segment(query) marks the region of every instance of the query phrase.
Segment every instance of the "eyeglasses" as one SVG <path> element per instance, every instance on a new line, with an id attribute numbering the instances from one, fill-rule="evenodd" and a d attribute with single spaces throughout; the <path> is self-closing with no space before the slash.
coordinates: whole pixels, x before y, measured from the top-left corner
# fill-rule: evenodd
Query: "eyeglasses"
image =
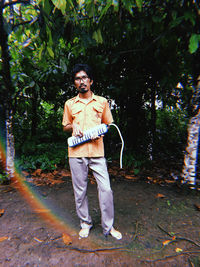
<path id="1" fill-rule="evenodd" d="M 88 76 L 83 76 L 81 77 L 76 77 L 75 80 L 76 82 L 80 83 L 82 79 L 83 82 L 86 82 L 88 78 Z"/>

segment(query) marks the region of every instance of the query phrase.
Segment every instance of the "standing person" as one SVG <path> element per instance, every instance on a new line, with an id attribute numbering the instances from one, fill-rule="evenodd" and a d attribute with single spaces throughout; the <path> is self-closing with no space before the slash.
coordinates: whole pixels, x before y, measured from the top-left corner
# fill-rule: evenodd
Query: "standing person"
<path id="1" fill-rule="evenodd" d="M 113 228 L 114 218 L 113 194 L 110 186 L 110 182 L 105 158 L 104 157 L 104 151 L 103 136 L 99 137 L 98 135 L 93 135 L 91 141 L 72 147 L 68 147 L 68 154 L 74 192 L 77 215 L 80 219 L 80 223 L 81 229 L 79 233 L 79 238 L 87 238 L 92 225 L 92 220 L 89 213 L 87 194 L 88 172 L 89 167 L 92 171 L 97 183 L 99 202 L 101 213 L 101 220 L 104 236 L 110 235 L 119 240 L 122 238 L 122 234 Z M 72 72 L 72 76 L 75 86 L 78 91 L 78 95 L 71 99 L 65 102 L 62 125 L 63 124 L 63 131 L 71 132 L 73 136 L 79 137 L 83 136 L 83 132 L 102 123 L 108 124 L 112 123 L 113 119 L 107 100 L 103 97 L 95 95 L 91 90 L 93 79 L 91 68 L 86 64 L 76 64 Z"/>

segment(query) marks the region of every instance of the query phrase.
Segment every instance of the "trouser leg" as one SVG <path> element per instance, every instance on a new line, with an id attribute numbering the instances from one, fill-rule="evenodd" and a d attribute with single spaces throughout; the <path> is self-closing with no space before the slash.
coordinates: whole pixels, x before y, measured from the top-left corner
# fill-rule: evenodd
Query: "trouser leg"
<path id="1" fill-rule="evenodd" d="M 102 224 L 103 232 L 105 235 L 109 234 L 114 222 L 114 210 L 113 199 L 113 195 L 110 184 L 110 181 L 105 158 L 101 157 L 103 158 L 90 158 L 89 161 L 89 166 L 92 170 L 95 178 L 97 182 L 98 188 L 99 203 L 101 212 L 101 220 Z"/>
<path id="2" fill-rule="evenodd" d="M 86 193 L 87 193 L 88 175 L 88 160 L 85 158 L 69 158 L 69 161 L 72 178 L 72 182 L 74 191 L 75 201 L 77 214 L 81 221 L 81 227 L 83 227 L 84 223 L 91 224 L 92 222 L 90 215 L 89 216 L 88 199 Z"/>

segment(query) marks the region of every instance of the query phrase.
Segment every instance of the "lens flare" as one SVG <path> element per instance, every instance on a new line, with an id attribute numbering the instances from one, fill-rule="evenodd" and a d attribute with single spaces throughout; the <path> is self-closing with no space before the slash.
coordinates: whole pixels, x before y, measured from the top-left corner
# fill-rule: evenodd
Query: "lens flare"
<path id="1" fill-rule="evenodd" d="M 12 179 L 11 184 L 14 188 L 18 190 L 28 203 L 39 216 L 55 229 L 60 231 L 61 233 L 66 234 L 72 239 L 75 239 L 72 237 L 76 235 L 77 242 L 78 240 L 77 229 L 75 229 L 72 216 L 66 210 L 64 211 L 65 215 L 63 216 L 59 215 L 62 213 L 62 210 L 58 216 L 58 207 L 55 208 L 54 204 L 53 204 L 48 200 L 41 197 L 41 194 L 34 184 L 30 183 L 24 176 L 21 171 L 17 169 L 15 164 L 14 176 Z M 91 248 L 81 248 L 76 247 L 68 246 L 68 248 L 86 252 L 92 252 L 104 250 L 118 250 L 122 248 L 121 245 L 119 248 L 118 246 L 113 248 L 109 246 L 108 242 L 106 246 L 102 241 L 101 238 L 99 239 L 95 236 L 91 236 L 87 241 L 87 247 L 89 246 Z M 0 161 L 4 169 L 6 169 L 6 149 L 2 137 L 0 137 Z"/>
<path id="2" fill-rule="evenodd" d="M 49 204 L 45 202 L 46 201 L 42 199 L 40 194 L 36 191 L 32 184 L 29 183 L 22 174 L 15 166 L 15 170 L 14 175 L 11 182 L 12 186 L 18 190 L 27 201 L 36 213 L 38 213 L 44 220 L 52 225 L 62 232 L 67 234 L 70 235 L 75 232 L 75 231 L 74 227 L 70 226 L 70 223 L 72 226 L 72 218 L 67 213 L 67 218 L 62 218 L 57 214 L 52 210 L 54 209 L 49 208 Z M 4 144 L 2 136 L 0 136 L 0 161 L 2 166 L 5 171 L 6 169 L 6 148 Z"/>

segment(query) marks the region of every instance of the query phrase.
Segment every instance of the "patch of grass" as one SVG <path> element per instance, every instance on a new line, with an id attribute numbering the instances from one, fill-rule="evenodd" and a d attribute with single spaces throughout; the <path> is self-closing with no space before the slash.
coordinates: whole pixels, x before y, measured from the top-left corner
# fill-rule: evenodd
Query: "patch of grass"
<path id="1" fill-rule="evenodd" d="M 6 171 L 2 171 L 0 174 L 0 184 L 6 184 L 8 181 L 8 175 L 4 172 Z"/>
<path id="2" fill-rule="evenodd" d="M 189 213 L 191 211 L 191 207 L 187 206 L 189 205 L 183 201 L 173 202 L 169 200 L 159 200 L 157 203 L 157 207 L 159 208 L 160 212 L 163 212 L 167 214 L 168 215 L 177 215 L 185 213 Z"/>

